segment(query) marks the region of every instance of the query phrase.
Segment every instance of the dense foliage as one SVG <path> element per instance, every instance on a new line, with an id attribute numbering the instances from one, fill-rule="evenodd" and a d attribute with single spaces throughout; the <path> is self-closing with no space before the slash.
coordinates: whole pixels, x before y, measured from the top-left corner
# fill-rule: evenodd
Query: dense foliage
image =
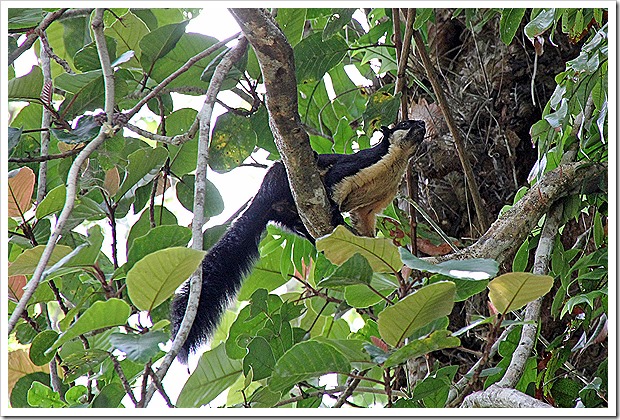
<path id="1" fill-rule="evenodd" d="M 411 226 L 417 227 L 419 250 L 427 255 L 449 254 L 454 246 L 471 245 L 474 230 L 444 232 L 433 208 L 421 209 L 426 217 L 413 224 L 405 204 L 394 202 L 380 218 L 378 238 L 358 238 L 342 227 L 313 244 L 271 225 L 260 243 L 261 257 L 176 401 L 167 402 L 178 407 L 199 407 L 215 400 L 226 407 L 304 407 L 335 406 L 442 407 L 456 404 L 465 396 L 449 394 L 456 381 L 471 382 L 466 392 L 487 388 L 502 378 L 520 341 L 524 305 L 545 295 L 536 344 L 515 389 L 556 407 L 607 407 L 608 244 L 606 184 L 600 183 L 562 197 L 561 225 L 554 239 L 548 272 L 533 273 L 534 255 L 546 216 L 500 265 L 490 256 L 432 263 L 411 254 Z M 174 202 L 192 211 L 197 153 L 197 138 L 169 141 L 189 132 L 199 113 L 191 108 L 174 109 L 171 93 L 203 95 L 228 46 L 219 47 L 168 82 L 167 78 L 197 54 L 217 44 L 220 40 L 185 30 L 200 9 L 113 9 L 104 12 L 104 33 L 114 72 L 115 110 L 132 116 L 117 123 L 126 127 L 104 141 L 81 168 L 78 195 L 39 284 L 11 333 L 8 360 L 11 407 L 117 407 L 149 404 L 141 390 L 152 379 L 170 336 L 169 305 L 171 296 L 199 265 L 204 253 L 188 248 L 192 230 L 178 223 Z M 67 197 L 66 179 L 76 155 L 99 133 L 103 121 L 104 77 L 91 27 L 92 10 L 67 11 L 41 31 L 32 47 L 42 61 L 51 57 L 51 76 L 39 65 L 20 78 L 9 64 L 8 98 L 12 105 L 8 131 L 9 178 L 8 315 L 12 315 L 37 267 Z M 370 146 L 373 132 L 397 120 L 403 94 L 413 115 L 435 121 L 443 118 L 414 51 L 407 68 L 408 90 L 395 91 L 399 61 L 394 40 L 408 31 L 402 17 L 396 36 L 392 9 L 345 9 L 278 9 L 276 19 L 294 50 L 300 115 L 317 153 L 350 153 Z M 535 165 L 512 158 L 517 174 L 508 199 L 499 200 L 504 212 L 537 187 L 536 182 L 565 162 L 608 162 L 608 27 L 605 9 L 418 9 L 412 27 L 430 45 L 444 19 L 461 24 L 463 38 L 497 37 L 505 48 L 517 46 L 529 52 L 532 69 L 558 44 L 569 44 L 578 52 L 555 77 L 553 92 L 537 93 L 536 120 L 527 123 L 531 138 L 505 123 L 504 129 L 523 143 L 536 145 Z M 268 151 L 270 161 L 279 158 L 264 104 L 261 70 L 251 47 L 227 75 L 222 88 L 239 98 L 242 108 L 231 107 L 214 121 L 208 166 L 219 173 L 233 171 L 259 151 Z M 18 54 L 19 34 L 30 34 L 54 9 L 9 9 L 9 55 Z M 205 211 L 207 219 L 223 212 L 224 203 L 215 185 L 208 183 Z M 206 228 L 204 248 L 208 249 L 226 229 L 227 224 Z M 125 237 L 118 232 L 127 215 L 140 215 Z M 156 116 L 157 124 L 149 123 L 138 111 L 146 105 Z M 480 298 L 485 303 L 470 311 L 463 303 Z M 370 81 L 366 86 L 355 85 L 355 71 Z M 50 112 L 52 124 L 42 125 L 44 109 Z M 144 104 L 139 101 L 156 88 L 157 95 Z M 519 101 L 531 102 L 529 84 Z M 538 79 L 530 72 L 533 98 Z M 458 120 L 463 134 L 469 131 L 464 118 Z M 489 127 L 501 118 L 488 113 Z M 499 99 L 503 87 L 490 83 Z M 420 194 L 429 185 L 419 176 Z M 166 378 L 157 389 L 165 396 Z M 430 104 L 421 114 L 422 98 Z M 499 349 L 490 350 L 500 336 Z"/>

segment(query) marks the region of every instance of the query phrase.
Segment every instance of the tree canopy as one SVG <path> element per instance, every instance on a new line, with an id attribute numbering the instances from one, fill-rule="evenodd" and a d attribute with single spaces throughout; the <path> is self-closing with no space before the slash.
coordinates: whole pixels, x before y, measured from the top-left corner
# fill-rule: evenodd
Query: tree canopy
<path id="1" fill-rule="evenodd" d="M 4 248 L 8 259 L 8 391 L 12 408 L 95 408 L 148 407 L 155 392 L 171 407 L 397 407 L 401 408 L 504 407 L 609 408 L 608 351 L 608 49 L 607 8 L 466 9 L 325 8 L 229 9 L 242 31 L 228 40 L 186 31 L 189 22 L 208 8 L 8 9 L 8 243 Z M 169 304 L 175 290 L 199 268 L 203 257 L 230 224 L 206 225 L 227 206 L 206 172 L 233 173 L 239 166 L 267 167 L 253 158 L 266 152 L 270 161 L 283 160 L 300 214 L 317 245 L 271 224 L 260 242 L 260 258 L 175 401 L 167 394 L 168 370 L 182 342 L 178 335 L 170 347 Z M 374 131 L 403 119 L 423 119 L 428 131 L 421 152 L 411 161 L 398 198 L 377 219 L 377 238 L 359 237 L 329 221 L 329 205 L 314 162 L 314 153 L 351 153 L 372 146 Z M 39 60 L 29 73 L 15 77 L 14 60 L 31 49 Z M 178 106 L 177 93 L 205 99 L 201 110 Z M 191 227 L 183 226 L 176 213 L 181 206 L 195 215 Z M 212 113 L 216 102 L 227 110 L 220 116 Z"/>

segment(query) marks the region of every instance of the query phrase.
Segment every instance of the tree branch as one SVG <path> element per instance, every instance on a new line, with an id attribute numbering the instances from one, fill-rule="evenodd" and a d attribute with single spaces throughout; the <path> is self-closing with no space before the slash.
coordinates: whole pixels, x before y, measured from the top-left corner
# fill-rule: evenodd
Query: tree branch
<path id="1" fill-rule="evenodd" d="M 64 8 L 53 12 L 48 13 L 37 27 L 29 34 L 24 42 L 8 56 L 8 64 L 9 66 L 22 54 L 32 46 L 39 36 L 41 32 L 45 31 L 49 25 L 61 16 L 69 9 Z"/>
<path id="2" fill-rule="evenodd" d="M 77 193 L 77 185 L 82 166 L 91 153 L 99 147 L 109 135 L 113 137 L 115 129 L 111 126 L 114 103 L 114 87 L 112 71 L 103 33 L 103 9 L 97 9 L 92 24 L 97 48 L 105 81 L 105 106 L 108 122 L 102 126 L 97 137 L 85 146 L 72 164 L 67 177 L 67 184 L 65 204 L 57 220 L 56 226 L 48 241 L 31 279 L 27 285 L 24 293 L 8 321 L 7 334 L 12 332 L 31 298 L 41 281 L 47 276 L 46 267 L 60 235 L 73 209 Z"/>
<path id="3" fill-rule="evenodd" d="M 493 384 L 485 391 L 476 392 L 466 397 L 461 407 L 464 408 L 472 408 L 476 407 L 481 408 L 553 408 L 553 407 L 530 396 L 512 388 L 503 388 Z"/>
<path id="4" fill-rule="evenodd" d="M 329 201 L 318 171 L 314 153 L 310 145 L 309 138 L 303 127 L 298 113 L 297 90 L 293 51 L 285 36 L 269 13 L 263 9 L 228 9 L 237 21 L 256 53 L 265 83 L 266 91 L 266 106 L 269 112 L 270 124 L 277 147 L 284 163 L 295 202 L 304 225 L 315 238 L 331 232 L 333 227 Z"/>
<path id="5" fill-rule="evenodd" d="M 478 220 L 479 229 L 481 233 L 486 231 L 489 226 L 487 215 L 481 200 L 478 186 L 473 173 L 466 149 L 450 110 L 442 88 L 439 82 L 423 41 L 419 31 L 414 31 L 413 35 L 418 53 L 422 60 L 426 72 L 449 129 L 454 141 L 459 159 L 463 168 L 472 198 Z"/>
<path id="6" fill-rule="evenodd" d="M 608 163 L 575 162 L 561 165 L 545 174 L 518 202 L 498 218 L 482 237 L 474 244 L 457 252 L 445 256 L 425 258 L 425 261 L 433 263 L 453 259 L 484 258 L 494 259 L 501 264 L 509 257 L 513 255 L 544 214 L 549 211 L 552 204 L 564 197 L 579 192 L 583 189 L 591 190 L 598 188 L 597 181 L 607 176 Z"/>
<path id="7" fill-rule="evenodd" d="M 239 36 L 238 33 L 217 43 L 192 57 L 181 67 L 167 77 L 160 83 L 148 94 L 143 98 L 131 109 L 124 114 L 127 120 L 129 120 L 151 99 L 159 94 L 164 88 L 166 86 L 180 75 L 190 69 L 195 63 L 208 56 Z"/>
<path id="8" fill-rule="evenodd" d="M 524 371 L 527 360 L 531 355 L 535 345 L 542 302 L 542 297 L 527 304 L 525 311 L 524 321 L 527 322 L 522 326 L 521 338 L 517 347 L 514 352 L 510 363 L 504 375 L 497 385 L 506 388 L 512 388 L 516 386 Z M 535 254 L 535 258 L 532 273 L 541 275 L 547 274 L 555 238 L 558 234 L 562 217 L 563 206 L 560 201 L 554 205 L 548 213 L 543 227 Z M 534 324 L 530 323 L 532 321 L 536 322 Z"/>
<path id="9" fill-rule="evenodd" d="M 204 104 L 198 115 L 198 120 L 200 124 L 198 143 L 197 167 L 195 177 L 194 202 L 193 206 L 194 216 L 192 223 L 192 248 L 202 250 L 203 245 L 204 205 L 206 193 L 206 186 L 211 119 L 217 95 L 226 76 L 235 62 L 241 58 L 247 48 L 247 40 L 241 38 L 236 46 L 228 52 L 217 66 L 209 84 Z M 202 286 L 202 266 L 200 266 L 192 276 L 190 282 L 190 291 L 187 306 L 184 317 L 170 349 L 157 370 L 156 375 L 159 381 L 163 379 L 173 361 L 176 357 L 184 343 L 193 324 L 197 310 Z M 146 408 L 156 389 L 156 380 L 150 384 L 143 403 Z"/>

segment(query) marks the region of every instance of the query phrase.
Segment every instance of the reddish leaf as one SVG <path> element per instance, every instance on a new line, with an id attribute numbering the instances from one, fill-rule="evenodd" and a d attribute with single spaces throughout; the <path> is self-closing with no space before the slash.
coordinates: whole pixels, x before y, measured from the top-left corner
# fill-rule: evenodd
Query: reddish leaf
<path id="1" fill-rule="evenodd" d="M 35 173 L 28 167 L 22 167 L 17 173 L 8 179 L 9 192 L 8 197 L 8 213 L 9 217 L 21 217 L 26 211 L 30 209 L 31 205 L 30 201 L 34 190 L 35 180 Z"/>

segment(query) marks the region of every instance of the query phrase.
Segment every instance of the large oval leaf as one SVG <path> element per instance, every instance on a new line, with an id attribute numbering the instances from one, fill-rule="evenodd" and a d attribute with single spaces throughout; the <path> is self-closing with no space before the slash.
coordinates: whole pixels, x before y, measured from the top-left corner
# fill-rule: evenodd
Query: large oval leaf
<path id="1" fill-rule="evenodd" d="M 81 315 L 73 325 L 59 337 L 51 349 L 54 350 L 66 342 L 80 335 L 91 331 L 125 324 L 131 313 L 131 308 L 124 300 L 113 298 L 106 301 L 97 301 Z"/>
<path id="2" fill-rule="evenodd" d="M 127 274 L 126 281 L 129 297 L 136 307 L 142 310 L 150 311 L 172 296 L 175 291 L 199 266 L 206 252 L 182 247 L 174 247 L 155 252 L 143 258 L 135 264 Z"/>
<path id="3" fill-rule="evenodd" d="M 298 82 L 318 81 L 332 68 L 336 65 L 341 62 L 346 53 L 348 48 L 347 44 L 343 38 L 339 36 L 334 36 L 327 40 L 323 40 L 322 32 L 318 32 L 305 38 L 294 47 L 295 65 Z"/>
<path id="4" fill-rule="evenodd" d="M 225 173 L 239 166 L 246 158 L 250 156 L 256 145 L 257 138 L 249 119 L 229 112 L 218 117 L 213 132 L 212 140 L 209 149 L 209 166 L 215 171 L 219 173 Z"/>
<path id="5" fill-rule="evenodd" d="M 374 272 L 384 273 L 385 272 L 396 272 L 400 270 L 403 264 L 399 254 L 398 248 L 394 245 L 390 239 L 384 238 L 372 238 L 356 236 L 345 227 L 341 225 L 336 227 L 332 233 L 316 240 L 316 247 L 318 251 L 323 251 L 328 259 L 334 264 L 341 265 L 355 254 L 358 253 L 367 259 Z"/>
<path id="6" fill-rule="evenodd" d="M 339 372 L 346 373 L 351 370 L 351 365 L 344 355 L 333 347 L 313 340 L 309 340 L 297 344 L 290 349 L 277 361 L 273 374 L 269 383 L 269 388 L 275 391 L 286 391 L 292 387 L 296 383 L 306 379 L 313 378 L 329 373 Z"/>
<path id="7" fill-rule="evenodd" d="M 454 303 L 454 296 L 456 288 L 454 282 L 444 281 L 425 286 L 395 304 L 387 308 L 380 313 L 378 319 L 378 326 L 381 337 L 391 346 L 396 347 L 413 332 L 436 319 L 450 314 Z"/>
<path id="8" fill-rule="evenodd" d="M 23 275 L 32 275 L 36 268 L 46 247 L 45 245 L 40 245 L 26 250 L 16 258 L 14 262 L 8 267 L 8 275 L 10 276 L 22 274 Z M 65 245 L 56 245 L 53 250 L 46 267 L 48 269 L 65 257 L 71 253 L 72 249 Z"/>
<path id="9" fill-rule="evenodd" d="M 191 238 L 191 229 L 183 226 L 173 225 L 155 226 L 144 235 L 135 239 L 127 255 L 126 271 L 130 270 L 134 265 L 138 261 L 144 257 L 158 250 L 174 247 L 186 246 Z"/>
<path id="10" fill-rule="evenodd" d="M 220 345 L 202 355 L 196 368 L 185 384 L 180 394 L 176 404 L 177 407 L 199 407 L 208 403 L 234 383 L 242 372 L 242 361 L 231 359 L 227 357 L 224 345 Z"/>
<path id="11" fill-rule="evenodd" d="M 553 277 L 545 275 L 539 275 L 523 272 L 512 272 L 501 275 L 490 282 L 488 286 L 489 290 L 489 298 L 498 312 L 504 314 L 510 311 L 519 309 L 528 303 L 535 300 L 549 292 L 553 284 Z"/>

